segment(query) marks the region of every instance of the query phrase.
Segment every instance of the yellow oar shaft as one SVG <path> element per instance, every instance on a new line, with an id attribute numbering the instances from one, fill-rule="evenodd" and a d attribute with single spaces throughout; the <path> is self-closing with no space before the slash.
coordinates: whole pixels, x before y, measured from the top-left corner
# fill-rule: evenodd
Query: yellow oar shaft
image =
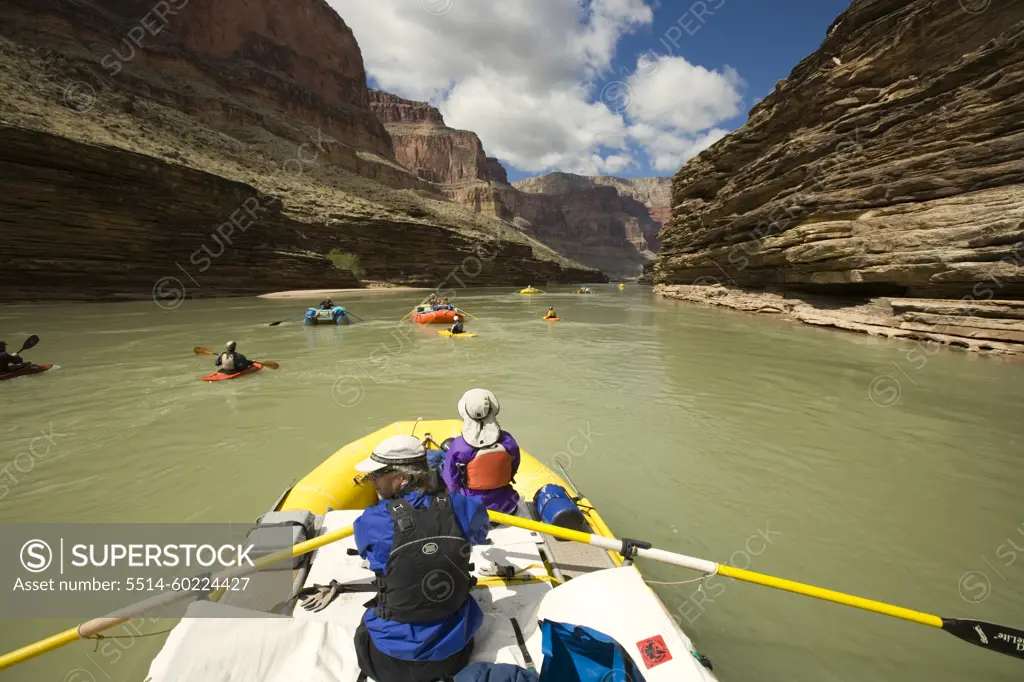
<path id="1" fill-rule="evenodd" d="M 754 572 L 655 548 L 635 548 L 637 556 L 703 572 L 709 574 L 717 573 L 727 577 L 882 614 L 942 629 L 944 621 L 937 616 L 806 584 Z M 589 534 L 495 512 L 488 511 L 490 518 L 497 522 L 614 551 L 622 549 L 622 541 L 614 538 Z"/>
<path id="2" fill-rule="evenodd" d="M 191 591 L 168 591 L 124 608 L 108 616 L 94 619 L 45 639 L 0 656 L 0 670 L 31 659 L 80 639 L 91 637 L 103 631 L 129 621 L 144 612 L 196 595 Z M 352 535 L 354 531 L 353 526 L 349 526 L 277 551 L 255 560 L 252 566 L 235 567 L 221 572 L 211 578 L 212 583 L 252 574 L 295 556 L 299 556 L 331 543 Z M 132 616 L 117 615 L 131 612 Z"/>
<path id="3" fill-rule="evenodd" d="M 937 616 L 823 588 L 758 573 L 726 565 L 719 564 L 718 573 L 731 578 L 757 584 L 882 614 L 942 629 L 943 623 L 941 618 Z"/>

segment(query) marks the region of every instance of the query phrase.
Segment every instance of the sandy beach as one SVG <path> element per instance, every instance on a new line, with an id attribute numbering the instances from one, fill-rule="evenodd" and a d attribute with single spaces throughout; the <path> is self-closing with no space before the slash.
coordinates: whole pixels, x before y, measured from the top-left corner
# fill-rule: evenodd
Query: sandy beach
<path id="1" fill-rule="evenodd" d="M 271 299 L 295 299 L 316 298 L 328 295 L 351 293 L 367 294 L 372 293 L 383 293 L 405 291 L 430 291 L 431 289 L 427 287 L 394 286 L 390 287 L 354 288 L 298 290 L 274 292 L 261 295 L 258 298 Z"/>

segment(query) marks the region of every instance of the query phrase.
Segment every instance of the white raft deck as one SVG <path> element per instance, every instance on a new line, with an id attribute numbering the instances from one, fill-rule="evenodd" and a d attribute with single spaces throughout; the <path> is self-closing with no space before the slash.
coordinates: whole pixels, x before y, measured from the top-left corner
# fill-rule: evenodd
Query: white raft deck
<path id="1" fill-rule="evenodd" d="M 717 679 L 693 656 L 693 646 L 634 567 L 615 568 L 606 554 L 593 548 L 575 545 L 592 553 L 571 552 L 568 545 L 520 528 L 502 526 L 489 530 L 491 544 L 474 547 L 472 558 L 478 576 L 490 564 L 514 565 L 526 574 L 541 578 L 551 575 L 543 565 L 546 557 L 556 576 L 574 577 L 563 585 L 545 581 L 479 585 L 472 593 L 484 613 L 484 623 L 476 635 L 472 660 L 527 666 L 510 619 L 518 620 L 528 651 L 539 674 L 543 662 L 540 619 L 589 626 L 616 639 L 632 657 L 648 682 L 708 682 Z M 233 606 L 204 601 L 194 602 L 150 666 L 148 682 L 355 682 L 360 674 L 351 642 L 372 592 L 341 593 L 325 610 L 314 614 L 296 606 L 291 617 L 255 614 Z M 352 536 L 317 549 L 304 586 L 331 582 L 370 582 L 374 577 L 359 557 L 346 552 L 356 544 Z M 672 658 L 647 669 L 637 643 L 661 635 Z M 362 511 L 329 511 L 320 533 L 349 526 Z M 527 510 L 521 505 L 519 515 L 529 518 Z"/>

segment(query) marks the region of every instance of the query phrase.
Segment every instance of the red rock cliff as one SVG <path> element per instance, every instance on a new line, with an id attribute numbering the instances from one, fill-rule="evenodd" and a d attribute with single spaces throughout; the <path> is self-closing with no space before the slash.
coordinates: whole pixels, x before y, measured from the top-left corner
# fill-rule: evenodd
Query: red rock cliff
<path id="1" fill-rule="evenodd" d="M 424 180 L 441 185 L 454 185 L 470 182 L 487 181 L 488 165 L 481 141 L 474 132 L 453 129 L 447 126 L 438 110 L 426 103 L 407 100 L 387 93 L 371 91 L 371 108 L 387 128 L 394 143 L 397 160 Z"/>

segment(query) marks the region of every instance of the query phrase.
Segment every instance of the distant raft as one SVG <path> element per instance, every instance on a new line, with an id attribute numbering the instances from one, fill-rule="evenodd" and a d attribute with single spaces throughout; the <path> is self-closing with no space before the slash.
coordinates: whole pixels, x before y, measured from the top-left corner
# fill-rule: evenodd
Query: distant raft
<path id="1" fill-rule="evenodd" d="M 440 305 L 436 306 L 420 306 L 413 314 L 413 321 L 418 325 L 450 325 L 455 322 L 455 317 L 459 312 L 454 305 Z"/>
<path id="2" fill-rule="evenodd" d="M 351 320 L 345 307 L 338 306 L 328 309 L 316 308 L 312 307 L 308 308 L 305 314 L 303 322 L 304 325 L 333 324 L 336 325 L 344 325 L 351 324 Z"/>

